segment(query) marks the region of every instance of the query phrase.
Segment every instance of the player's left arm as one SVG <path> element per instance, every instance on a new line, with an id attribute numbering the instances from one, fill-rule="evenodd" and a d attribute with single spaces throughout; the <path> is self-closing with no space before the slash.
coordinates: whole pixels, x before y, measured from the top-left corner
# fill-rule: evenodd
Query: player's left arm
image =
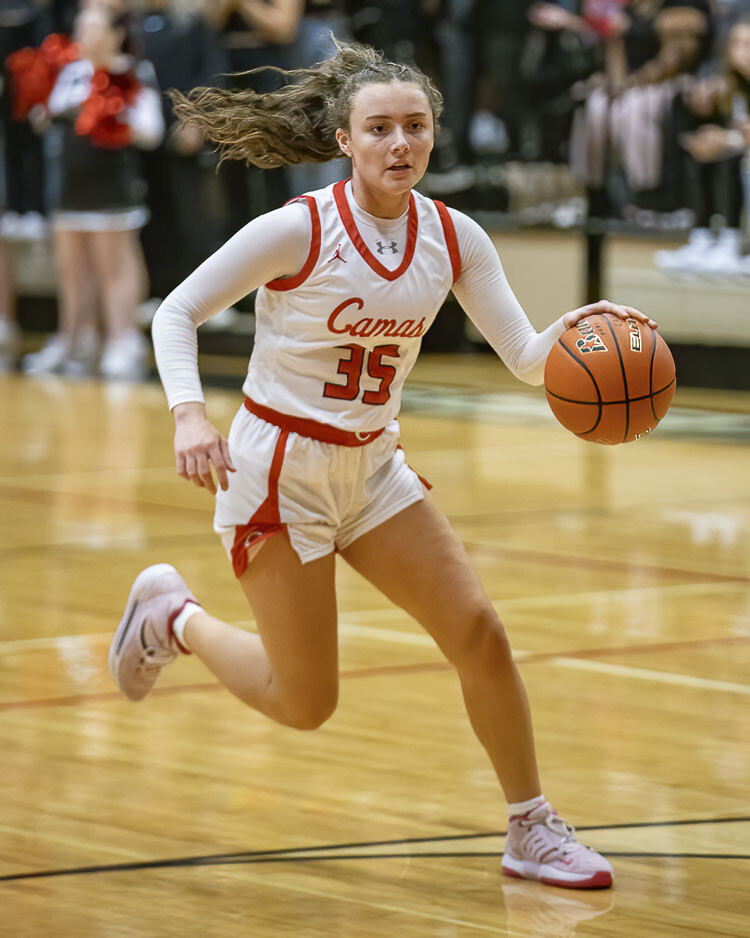
<path id="1" fill-rule="evenodd" d="M 656 324 L 638 310 L 604 300 L 565 313 L 540 333 L 536 331 L 511 288 L 496 249 L 486 232 L 472 219 L 460 212 L 450 209 L 450 213 L 455 225 L 461 257 L 461 275 L 453 287 L 454 294 L 468 316 L 511 371 L 520 379 L 530 384 L 538 385 L 543 383 L 544 366 L 549 351 L 565 330 L 587 316 L 595 313 L 612 312 L 624 319 L 632 317 L 650 325 Z"/>

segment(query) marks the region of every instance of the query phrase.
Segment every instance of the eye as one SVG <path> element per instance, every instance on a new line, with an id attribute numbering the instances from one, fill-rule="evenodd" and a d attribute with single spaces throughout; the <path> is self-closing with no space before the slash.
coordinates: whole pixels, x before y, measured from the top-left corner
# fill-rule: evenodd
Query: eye
<path id="1" fill-rule="evenodd" d="M 385 126 L 382 124 L 376 124 L 378 125 L 374 125 L 370 128 L 372 132 L 377 133 L 381 133 L 385 131 Z"/>

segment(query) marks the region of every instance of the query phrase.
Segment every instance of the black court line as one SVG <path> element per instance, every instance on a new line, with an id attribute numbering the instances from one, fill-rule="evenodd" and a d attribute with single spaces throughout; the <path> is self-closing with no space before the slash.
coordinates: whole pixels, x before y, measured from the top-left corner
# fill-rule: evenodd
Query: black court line
<path id="1" fill-rule="evenodd" d="M 403 851 L 395 853 L 348 854 L 339 851 L 414 844 L 450 842 L 507 836 L 507 831 L 493 832 L 346 843 L 259 851 L 252 851 L 97 865 L 0 875 L 0 882 L 6 882 L 102 873 L 190 867 L 292 862 L 312 862 L 336 860 L 499 857 L 498 851 L 443 851 L 411 853 Z M 744 822 L 750 822 L 750 816 L 642 822 L 583 826 L 575 828 L 580 831 L 610 830 Z M 724 859 L 750 860 L 750 855 L 738 854 L 679 853 L 626 851 L 622 852 L 607 851 L 607 855 L 614 857 Z"/>

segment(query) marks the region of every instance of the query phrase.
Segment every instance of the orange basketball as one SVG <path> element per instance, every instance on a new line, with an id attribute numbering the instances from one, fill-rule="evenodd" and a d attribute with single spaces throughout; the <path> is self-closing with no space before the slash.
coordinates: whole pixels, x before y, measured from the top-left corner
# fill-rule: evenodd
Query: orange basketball
<path id="1" fill-rule="evenodd" d="M 667 412 L 674 394 L 676 383 L 674 362 L 669 348 L 657 331 L 633 318 L 623 320 L 612 313 L 590 315 L 565 331 L 548 355 L 544 377 L 547 398 L 554 415 L 563 426 L 584 440 L 608 444 L 630 442 L 651 431 Z"/>

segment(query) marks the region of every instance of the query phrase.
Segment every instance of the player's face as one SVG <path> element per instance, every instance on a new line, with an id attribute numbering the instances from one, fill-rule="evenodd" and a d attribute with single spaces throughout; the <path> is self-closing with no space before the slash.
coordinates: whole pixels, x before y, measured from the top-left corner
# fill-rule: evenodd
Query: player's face
<path id="1" fill-rule="evenodd" d="M 419 181 L 425 173 L 434 138 L 433 117 L 427 97 L 420 87 L 411 83 L 391 82 L 365 85 L 353 97 L 348 131 L 339 130 L 337 136 L 343 151 L 352 158 L 354 173 L 369 191 L 377 191 L 387 198 L 406 195 Z"/>

